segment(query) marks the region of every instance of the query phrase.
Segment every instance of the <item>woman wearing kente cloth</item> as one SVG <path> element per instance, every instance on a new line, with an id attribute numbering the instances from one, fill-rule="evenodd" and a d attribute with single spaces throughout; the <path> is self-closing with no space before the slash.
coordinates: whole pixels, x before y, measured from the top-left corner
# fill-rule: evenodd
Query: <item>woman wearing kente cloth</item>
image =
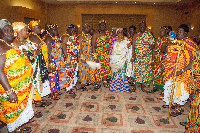
<path id="1" fill-rule="evenodd" d="M 102 20 L 99 24 L 99 29 L 97 33 L 96 31 L 92 37 L 92 43 L 94 59 L 96 58 L 96 62 L 101 64 L 101 68 L 95 70 L 95 75 L 97 83 L 96 87 L 94 88 L 100 88 L 100 82 L 103 81 L 104 86 L 107 87 L 109 86 L 107 80 L 111 77 L 111 73 L 109 59 L 109 49 L 111 41 L 111 36 L 110 32 L 106 30 L 106 21 Z"/>
<path id="2" fill-rule="evenodd" d="M 39 50 L 39 52 L 37 56 L 35 56 L 35 62 L 33 65 L 33 80 L 32 93 L 33 101 L 37 107 L 43 107 L 48 106 L 48 103 L 42 100 L 41 98 L 51 93 L 49 83 L 48 71 L 46 65 L 48 65 L 48 52 L 46 43 L 38 36 L 41 34 L 41 29 L 40 22 L 38 21 L 33 21 L 35 20 L 31 21 L 30 20 L 29 27 L 31 30 L 28 40 L 29 40 L 30 44 L 34 50 Z"/>
<path id="3" fill-rule="evenodd" d="M 165 85 L 164 85 L 164 97 L 163 97 L 163 101 L 166 102 L 166 105 L 163 105 L 164 108 L 166 108 L 169 107 L 169 103 L 170 103 L 171 88 L 172 89 L 172 80 L 174 78 L 175 66 L 178 65 L 177 73 L 175 81 L 174 95 L 173 95 L 172 103 L 175 106 L 175 110 L 171 112 L 171 114 L 170 115 L 175 117 L 179 115 L 181 115 L 182 111 L 181 107 L 187 102 L 187 99 L 189 98 L 189 90 L 191 89 L 189 87 L 191 69 L 188 69 L 189 66 L 192 66 L 190 65 L 193 62 L 197 47 L 197 44 L 194 41 L 187 37 L 186 36 L 189 31 L 189 28 L 188 25 L 185 24 L 182 24 L 178 27 L 177 38 L 178 40 L 174 40 L 173 43 L 169 46 L 165 63 L 165 72 L 164 75 L 166 76 L 164 78 Z M 180 57 L 179 55 L 178 62 L 176 64 L 177 54 L 178 54 L 178 50 L 181 47 Z M 177 47 L 177 43 L 179 43 L 179 42 L 184 45 L 184 47 L 181 47 Z"/>
<path id="4" fill-rule="evenodd" d="M 51 60 L 50 61 L 52 66 L 50 66 L 55 68 L 51 69 L 55 71 L 50 72 L 49 77 L 50 86 L 51 90 L 51 93 L 54 94 L 52 98 L 56 99 L 60 99 L 57 96 L 57 92 L 66 87 L 67 87 L 67 83 L 66 78 L 67 77 L 66 72 L 65 66 L 62 64 L 64 64 L 64 60 L 62 52 L 62 48 L 58 35 L 57 29 L 58 29 L 56 24 L 49 24 L 48 27 L 48 32 L 44 37 L 46 43 L 48 47 L 49 58 L 53 59 Z"/>
<path id="5" fill-rule="evenodd" d="M 81 85 L 81 89 L 86 89 L 86 87 L 84 86 L 91 84 L 95 81 L 94 73 L 94 69 L 93 71 L 86 62 L 87 61 L 92 61 L 92 53 L 91 38 L 92 38 L 90 34 L 89 35 L 90 27 L 88 24 L 84 24 L 82 27 L 82 32 L 79 36 L 78 38 L 79 38 L 80 51 L 79 56 L 79 64 L 78 62 L 79 68 L 79 77 Z"/>
<path id="6" fill-rule="evenodd" d="M 160 36 L 156 42 L 154 52 L 154 87 L 155 91 L 160 90 L 162 91 L 164 86 L 164 82 L 163 80 L 164 74 L 163 76 L 164 72 L 164 64 L 163 64 L 166 58 L 167 53 L 164 52 L 162 48 L 164 48 L 167 43 L 168 39 L 166 28 L 167 27 L 163 26 L 160 29 Z"/>
<path id="7" fill-rule="evenodd" d="M 73 93 L 72 90 L 73 88 L 76 89 L 77 78 L 78 66 L 78 55 L 80 47 L 79 45 L 78 38 L 75 34 L 75 27 L 72 23 L 71 25 L 69 25 L 67 30 L 68 34 L 66 32 L 62 37 L 62 43 L 64 43 L 63 48 L 63 50 L 66 62 L 67 79 L 67 81 L 68 85 L 67 85 L 66 89 L 69 93 Z"/>
<path id="8" fill-rule="evenodd" d="M 22 51 L 17 48 L 17 46 L 13 45 L 12 42 L 14 38 L 14 32 L 12 27 L 10 23 L 6 20 L 0 20 L 0 46 L 1 44 L 0 51 L 0 121 L 8 125 L 7 126 L 8 132 L 15 132 L 16 129 L 29 121 L 34 115 L 32 104 L 30 97 L 29 98 L 32 84 L 31 80 L 32 72 L 33 72 L 31 63 L 30 63 L 28 58 Z M 24 129 L 19 129 L 20 132 Z"/>
<path id="9" fill-rule="evenodd" d="M 39 53 L 39 50 L 33 48 L 31 42 L 29 40 L 25 40 L 28 38 L 29 34 L 28 29 L 28 25 L 24 24 L 26 23 L 20 22 L 16 22 L 12 23 L 12 24 L 14 32 L 15 39 L 13 40 L 13 44 L 15 44 L 18 48 L 24 52 L 24 54 L 26 54 L 29 59 L 29 61 L 32 63 L 33 71 L 36 63 L 35 62 L 35 55 L 36 57 Z"/>
<path id="10" fill-rule="evenodd" d="M 117 36 L 117 40 L 112 40 L 111 45 L 113 42 L 113 49 L 111 50 L 110 59 L 110 63 L 112 75 L 110 82 L 110 90 L 113 91 L 120 91 L 124 92 L 129 91 L 129 87 L 127 75 L 128 76 L 132 75 L 127 73 L 132 71 L 132 64 L 131 60 L 132 54 L 132 49 L 131 44 L 127 37 L 124 37 L 123 32 L 123 28 L 119 28 L 116 30 Z M 128 48 L 129 46 L 130 48 L 130 49 Z"/>
<path id="11" fill-rule="evenodd" d="M 132 90 L 133 92 L 136 88 L 136 84 L 141 84 L 141 89 L 142 91 L 146 91 L 144 83 L 145 83 L 148 85 L 150 84 L 150 80 L 151 82 L 153 76 L 152 63 L 154 59 L 152 50 L 155 42 L 154 38 L 150 32 L 146 31 L 146 22 L 142 21 L 139 25 L 139 28 L 140 32 L 134 35 L 132 43 L 133 43 L 132 60 L 134 62 L 133 66 L 134 64 L 134 86 Z"/>
<path id="12" fill-rule="evenodd" d="M 200 92 L 199 94 L 200 88 L 200 51 L 198 50 L 196 54 L 195 59 L 192 64 L 191 67 L 192 67 L 191 72 L 192 70 L 191 77 L 190 90 L 191 100 L 190 107 L 190 111 L 187 119 L 186 122 L 180 123 L 182 124 L 186 124 L 186 128 L 185 132 L 188 133 L 199 133 L 200 131 Z"/>

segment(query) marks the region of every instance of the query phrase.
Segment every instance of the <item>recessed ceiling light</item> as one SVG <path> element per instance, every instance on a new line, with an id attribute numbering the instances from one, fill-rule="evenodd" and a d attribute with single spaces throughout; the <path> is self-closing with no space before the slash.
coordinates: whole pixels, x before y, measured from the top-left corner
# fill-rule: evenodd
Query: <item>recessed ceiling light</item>
<path id="1" fill-rule="evenodd" d="M 135 4 L 137 3 L 136 1 Z"/>

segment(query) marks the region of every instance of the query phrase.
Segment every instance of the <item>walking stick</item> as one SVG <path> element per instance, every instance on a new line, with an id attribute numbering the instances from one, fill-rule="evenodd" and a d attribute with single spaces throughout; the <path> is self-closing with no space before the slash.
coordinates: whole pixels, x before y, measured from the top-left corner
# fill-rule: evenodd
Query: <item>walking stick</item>
<path id="1" fill-rule="evenodd" d="M 185 41 L 183 40 L 175 40 L 173 41 L 172 42 L 172 43 L 176 43 L 177 45 L 176 51 L 177 49 L 178 51 L 178 53 L 175 64 L 177 64 L 175 66 L 175 70 L 172 83 L 172 87 L 171 91 L 170 100 L 168 112 L 167 123 L 169 123 L 170 112 L 172 104 L 173 97 L 174 93 L 175 84 L 176 80 L 176 77 L 178 65 L 179 58 L 181 50 L 184 50 Z"/>

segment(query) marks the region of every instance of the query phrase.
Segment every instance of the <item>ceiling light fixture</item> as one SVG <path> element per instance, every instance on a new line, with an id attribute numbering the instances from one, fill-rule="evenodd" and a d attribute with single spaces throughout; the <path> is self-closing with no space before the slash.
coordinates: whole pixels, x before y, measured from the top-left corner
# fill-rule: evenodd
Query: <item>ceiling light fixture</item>
<path id="1" fill-rule="evenodd" d="M 117 3 L 116 1 L 115 3 Z"/>
<path id="2" fill-rule="evenodd" d="M 137 3 L 136 1 L 135 4 Z"/>

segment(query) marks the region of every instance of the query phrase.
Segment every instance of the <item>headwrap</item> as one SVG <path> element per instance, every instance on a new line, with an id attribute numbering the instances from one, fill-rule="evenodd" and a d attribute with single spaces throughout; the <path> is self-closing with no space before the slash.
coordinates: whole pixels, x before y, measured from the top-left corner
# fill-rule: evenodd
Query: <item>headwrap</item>
<path id="1" fill-rule="evenodd" d="M 47 24 L 48 30 L 54 28 L 54 27 L 58 27 L 57 24 L 49 24 L 48 26 Z"/>
<path id="2" fill-rule="evenodd" d="M 67 25 L 69 29 L 70 28 L 75 28 L 75 25 L 71 24 L 72 25 Z"/>
<path id="3" fill-rule="evenodd" d="M 18 32 L 23 29 L 23 28 L 27 26 L 25 23 L 21 22 L 16 22 L 12 23 L 12 24 L 14 32 L 14 36 L 17 36 L 17 32 Z"/>
<path id="4" fill-rule="evenodd" d="M 161 26 L 160 29 L 162 29 L 162 28 L 166 30 L 169 28 L 166 26 Z"/>
<path id="5" fill-rule="evenodd" d="M 8 20 L 4 19 L 1 19 L 0 22 L 0 29 L 1 29 L 6 25 L 11 25 L 11 24 Z"/>
<path id="6" fill-rule="evenodd" d="M 100 22 L 99 20 L 99 24 L 103 23 L 107 23 L 106 22 L 105 20 L 101 20 Z"/>
<path id="7" fill-rule="evenodd" d="M 146 26 L 146 21 L 141 21 L 140 24 L 144 23 Z"/>
<path id="8" fill-rule="evenodd" d="M 29 22 L 29 28 L 31 29 L 35 27 L 36 26 L 40 25 L 40 21 L 37 21 L 33 20 Z"/>

